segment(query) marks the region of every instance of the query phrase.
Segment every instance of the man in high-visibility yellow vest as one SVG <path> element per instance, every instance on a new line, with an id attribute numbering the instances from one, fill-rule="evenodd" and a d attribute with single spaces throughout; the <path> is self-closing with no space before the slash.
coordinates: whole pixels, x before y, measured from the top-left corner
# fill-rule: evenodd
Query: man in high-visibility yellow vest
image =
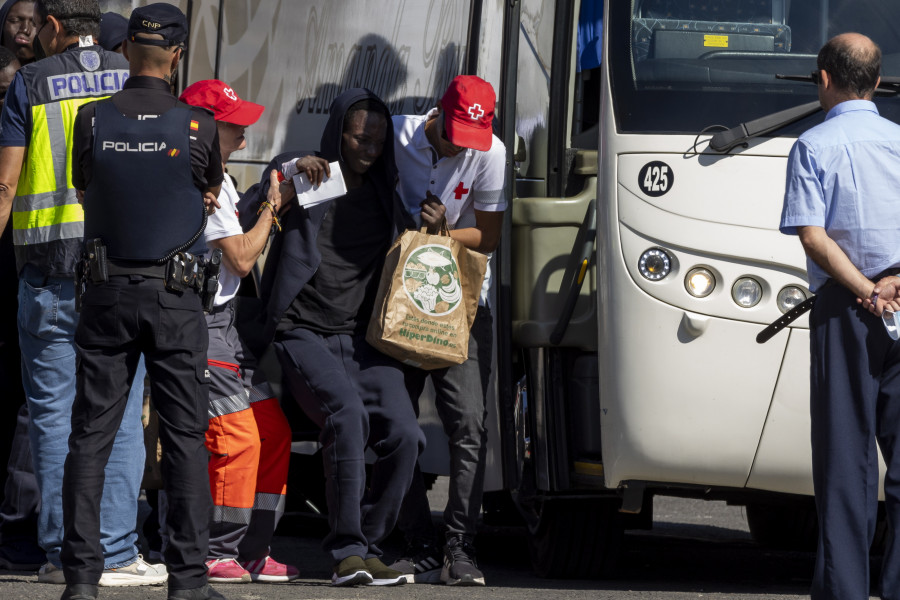
<path id="1" fill-rule="evenodd" d="M 84 217 L 71 180 L 71 135 L 78 107 L 118 91 L 129 73 L 126 59 L 93 43 L 99 34 L 100 12 L 98 0 L 36 0 L 34 14 L 37 32 L 33 46 L 38 60 L 19 70 L 10 86 L 0 120 L 0 232 L 11 218 L 19 284 L 18 328 L 23 361 L 24 384 L 31 421 L 29 428 L 34 465 L 42 500 L 38 529 L 40 544 L 47 553 L 47 562 L 39 570 L 39 582 L 64 584 L 59 555 L 63 531 L 61 488 L 76 384 L 75 327 L 77 322 L 74 277 L 76 263 L 81 258 Z M 165 567 L 146 564 L 137 554 L 135 526 L 138 496 L 144 460 L 140 420 L 141 388 L 135 385 L 106 470 L 102 509 L 104 538 L 100 540 L 106 565 L 100 585 L 162 584 L 167 578 Z"/>

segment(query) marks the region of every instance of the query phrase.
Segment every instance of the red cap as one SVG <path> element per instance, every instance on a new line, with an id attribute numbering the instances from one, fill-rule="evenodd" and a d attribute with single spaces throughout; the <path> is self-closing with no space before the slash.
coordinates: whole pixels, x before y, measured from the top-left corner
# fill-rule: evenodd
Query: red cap
<path id="1" fill-rule="evenodd" d="M 222 121 L 242 126 L 248 126 L 254 124 L 261 116 L 266 107 L 239 98 L 235 91 L 220 80 L 202 80 L 191 85 L 184 90 L 179 99 L 187 104 L 212 110 L 216 121 Z"/>
<path id="2" fill-rule="evenodd" d="M 495 92 L 490 84 L 477 76 L 461 75 L 453 79 L 441 100 L 441 104 L 444 114 L 444 125 L 449 142 L 457 146 L 483 151 L 489 150 L 492 144 L 492 126 L 495 104 Z"/>

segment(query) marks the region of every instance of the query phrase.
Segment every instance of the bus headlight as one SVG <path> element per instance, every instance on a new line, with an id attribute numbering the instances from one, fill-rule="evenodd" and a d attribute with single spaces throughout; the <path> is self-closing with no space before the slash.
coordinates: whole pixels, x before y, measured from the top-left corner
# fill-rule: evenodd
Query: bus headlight
<path id="1" fill-rule="evenodd" d="M 806 300 L 806 294 L 802 288 L 793 285 L 782 288 L 777 296 L 777 304 L 778 308 L 782 313 L 786 313 L 801 303 Z"/>
<path id="2" fill-rule="evenodd" d="M 749 308 L 758 304 L 762 297 L 762 287 L 755 279 L 748 277 L 744 277 L 737 280 L 732 287 L 732 297 L 735 303 L 742 308 Z"/>
<path id="3" fill-rule="evenodd" d="M 671 257 L 663 250 L 659 248 L 652 248 L 645 251 L 640 257 L 638 267 L 642 276 L 651 281 L 658 281 L 664 278 L 671 272 L 672 264 Z"/>
<path id="4" fill-rule="evenodd" d="M 692 296 L 700 298 L 706 297 L 714 290 L 716 282 L 713 274 L 707 268 L 697 267 L 689 271 L 685 278 L 685 288 Z"/>

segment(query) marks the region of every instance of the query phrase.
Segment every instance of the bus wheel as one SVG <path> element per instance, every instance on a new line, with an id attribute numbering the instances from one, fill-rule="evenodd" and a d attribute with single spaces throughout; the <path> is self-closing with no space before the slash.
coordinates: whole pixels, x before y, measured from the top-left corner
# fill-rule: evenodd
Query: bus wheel
<path id="1" fill-rule="evenodd" d="M 746 509 L 747 523 L 753 540 L 764 547 L 781 550 L 804 551 L 815 551 L 817 544 L 818 529 L 815 505 L 813 499 L 809 498 L 799 502 L 787 504 L 758 502 L 747 504 Z"/>
<path id="2" fill-rule="evenodd" d="M 747 523 L 754 541 L 765 547 L 783 550 L 804 551 L 816 551 L 818 539 L 818 525 L 815 504 L 811 497 L 798 502 L 789 504 L 761 503 L 751 503 L 746 506 Z M 874 555 L 883 555 L 889 538 L 890 532 L 887 521 L 884 502 L 879 502 L 875 529 L 870 552 Z"/>
<path id="3" fill-rule="evenodd" d="M 612 576 L 616 570 L 622 549 L 624 528 L 619 510 L 621 501 L 616 498 L 603 499 L 545 499 L 540 501 L 529 528 L 529 543 L 532 566 L 538 576 L 550 578 L 600 578 Z"/>

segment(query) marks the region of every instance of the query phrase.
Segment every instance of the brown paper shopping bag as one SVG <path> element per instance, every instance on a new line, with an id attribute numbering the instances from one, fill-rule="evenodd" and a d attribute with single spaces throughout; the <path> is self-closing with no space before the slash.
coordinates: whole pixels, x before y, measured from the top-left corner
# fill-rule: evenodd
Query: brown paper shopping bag
<path id="1" fill-rule="evenodd" d="M 369 323 L 366 339 L 372 346 L 406 364 L 424 369 L 435 369 L 462 363 L 467 359 L 469 332 L 476 313 L 487 264 L 487 256 L 469 249 L 451 238 L 445 227 L 441 235 L 428 234 L 423 231 L 407 230 L 396 239 L 387 254 L 372 316 Z"/>

